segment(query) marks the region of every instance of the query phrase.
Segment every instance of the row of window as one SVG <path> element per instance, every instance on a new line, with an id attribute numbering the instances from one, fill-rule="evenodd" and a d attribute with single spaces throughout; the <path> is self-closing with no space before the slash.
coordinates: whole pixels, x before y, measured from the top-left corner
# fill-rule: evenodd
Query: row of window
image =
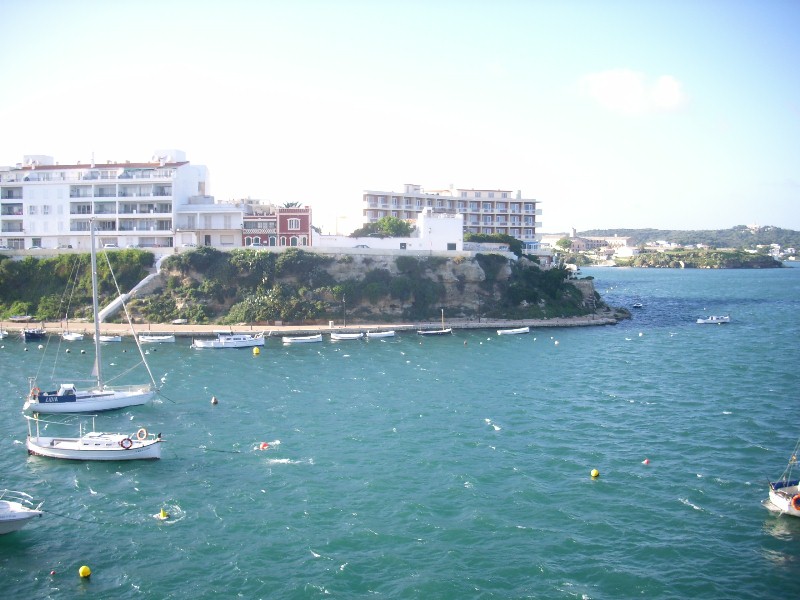
<path id="1" fill-rule="evenodd" d="M 307 236 L 291 236 L 287 238 L 286 236 L 280 236 L 280 238 L 276 238 L 276 236 L 244 236 L 244 245 L 247 247 L 256 247 L 269 246 L 273 247 L 278 245 L 283 246 L 308 246 L 308 240 Z"/>
<path id="2" fill-rule="evenodd" d="M 419 211 L 426 207 L 443 209 L 456 210 L 460 212 L 477 212 L 481 211 L 486 212 L 506 212 L 519 213 L 523 211 L 530 213 L 535 211 L 535 203 L 511 203 L 499 202 L 495 203 L 489 202 L 468 202 L 460 201 L 456 202 L 451 200 L 417 200 L 415 204 L 408 202 L 402 204 L 394 198 L 391 203 L 391 207 L 395 209 L 415 209 Z M 387 207 L 390 205 L 385 202 L 379 202 L 371 201 L 367 203 L 370 208 Z"/>

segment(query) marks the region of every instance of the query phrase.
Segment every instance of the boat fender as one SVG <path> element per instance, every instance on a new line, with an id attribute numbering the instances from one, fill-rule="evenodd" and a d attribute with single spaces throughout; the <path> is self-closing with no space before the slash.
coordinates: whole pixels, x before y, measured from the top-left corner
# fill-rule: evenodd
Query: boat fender
<path id="1" fill-rule="evenodd" d="M 40 388 L 38 387 L 33 387 L 30 393 L 31 398 L 33 398 L 38 397 L 38 396 L 41 392 Z"/>
<path id="2" fill-rule="evenodd" d="M 145 440 L 148 436 L 148 432 L 145 428 L 141 428 L 137 431 L 136 436 L 137 440 L 141 441 Z"/>
<path id="3" fill-rule="evenodd" d="M 800 494 L 796 494 L 792 499 L 791 502 L 791 506 L 796 510 L 800 511 Z"/>
<path id="4" fill-rule="evenodd" d="M 122 448 L 126 450 L 131 448 L 133 444 L 133 441 L 129 438 L 123 438 L 119 443 Z"/>

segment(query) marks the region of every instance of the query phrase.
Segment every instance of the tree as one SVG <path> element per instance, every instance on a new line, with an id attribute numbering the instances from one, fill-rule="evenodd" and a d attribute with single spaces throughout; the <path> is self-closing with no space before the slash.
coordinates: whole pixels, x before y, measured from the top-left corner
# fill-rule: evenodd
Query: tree
<path id="1" fill-rule="evenodd" d="M 365 237 L 374 236 L 383 238 L 386 237 L 409 237 L 414 228 L 407 222 L 394 216 L 385 216 L 373 223 L 369 223 L 351 233 L 349 237 Z"/>
<path id="2" fill-rule="evenodd" d="M 570 238 L 565 237 L 560 239 L 556 242 L 556 246 L 566 252 L 569 252 L 571 249 L 572 242 Z"/>

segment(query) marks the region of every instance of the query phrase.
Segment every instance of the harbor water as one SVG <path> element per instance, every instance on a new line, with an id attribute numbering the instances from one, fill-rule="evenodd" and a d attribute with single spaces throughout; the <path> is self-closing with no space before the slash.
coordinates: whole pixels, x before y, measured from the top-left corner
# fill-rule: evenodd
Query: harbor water
<path id="1" fill-rule="evenodd" d="M 148 347 L 150 366 L 164 387 L 154 404 L 98 415 L 96 429 L 134 433 L 141 426 L 164 437 L 161 461 L 98 463 L 62 461 L 28 456 L 24 445 L 27 429 L 21 411 L 29 374 L 50 375 L 47 355 L 60 351 L 58 379 L 75 380 L 91 371 L 92 347 L 89 341 L 60 346 L 52 338 L 46 351 L 12 338 L 0 341 L 2 488 L 20 489 L 44 501 L 45 515 L 18 532 L 0 537 L 0 598 L 406 598 L 751 599 L 800 596 L 800 520 L 766 510 L 767 481 L 781 474 L 800 432 L 797 349 L 800 338 L 800 268 L 768 270 L 584 269 L 608 304 L 630 308 L 633 318 L 614 326 L 534 329 L 529 335 L 498 336 L 494 330 L 470 330 L 434 338 L 405 333 L 394 338 L 286 345 L 273 337 L 256 356 L 249 350 L 193 350 L 188 340 Z M 112 378 L 136 361 L 133 341 L 104 346 L 104 374 Z M 699 325 L 697 317 L 730 314 L 730 325 Z M 92 568 L 91 578 L 78 577 L 82 564 Z"/>

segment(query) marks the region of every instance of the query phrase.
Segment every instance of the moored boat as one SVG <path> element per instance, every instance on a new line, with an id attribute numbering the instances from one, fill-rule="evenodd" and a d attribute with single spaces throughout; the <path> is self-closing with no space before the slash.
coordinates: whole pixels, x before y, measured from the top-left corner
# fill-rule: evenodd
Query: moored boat
<path id="1" fill-rule="evenodd" d="M 64 331 L 61 335 L 62 339 L 66 341 L 82 341 L 84 338 L 84 334 L 78 332 Z"/>
<path id="2" fill-rule="evenodd" d="M 122 336 L 118 335 L 98 335 L 97 338 L 99 342 L 103 343 L 118 342 L 122 342 Z"/>
<path id="3" fill-rule="evenodd" d="M 140 334 L 138 337 L 139 342 L 144 343 L 173 343 L 177 340 L 174 335 L 164 334 L 160 335 L 154 334 Z"/>
<path id="4" fill-rule="evenodd" d="M 94 221 L 90 221 L 91 241 L 91 259 L 95 349 L 95 358 L 93 372 L 94 384 L 86 389 L 79 389 L 71 382 L 60 384 L 58 388 L 51 391 L 42 391 L 35 377 L 29 378 L 29 393 L 22 410 L 29 409 L 38 413 L 59 413 L 96 412 L 144 404 L 154 396 L 157 387 L 143 353 L 141 353 L 142 362 L 149 375 L 150 382 L 145 384 L 129 385 L 107 385 L 103 377 L 103 361 L 100 347 L 98 293 Z"/>
<path id="5" fill-rule="evenodd" d="M 383 338 L 394 337 L 396 334 L 394 330 L 389 330 L 385 331 L 381 331 L 369 332 L 371 331 L 366 332 L 366 337 L 370 339 L 379 338 Z"/>
<path id="6" fill-rule="evenodd" d="M 330 334 L 332 342 L 333 341 L 351 340 L 358 339 L 362 339 L 364 336 L 364 334 L 360 332 L 356 333 L 339 333 L 333 332 Z"/>
<path id="7" fill-rule="evenodd" d="M 507 335 L 526 334 L 530 332 L 530 327 L 522 327 L 520 328 L 501 329 L 497 330 L 497 335 Z"/>
<path id="8" fill-rule="evenodd" d="M 5 534 L 20 530 L 22 528 L 35 517 L 41 517 L 42 513 L 40 509 L 43 502 L 36 504 L 31 496 L 23 492 L 12 490 L 4 489 L 0 491 L 0 534 Z"/>
<path id="9" fill-rule="evenodd" d="M 778 481 L 769 481 L 769 497 L 764 503 L 767 508 L 795 517 L 800 517 L 800 480 L 796 478 L 793 472 L 797 466 L 797 455 L 800 450 L 800 440 L 798 440 L 788 463 L 783 473 Z"/>
<path id="10" fill-rule="evenodd" d="M 208 340 L 200 339 L 193 339 L 191 346 L 193 348 L 213 348 L 217 349 L 226 348 L 244 348 L 260 346 L 264 346 L 265 341 L 263 332 L 256 334 L 218 333 L 217 339 Z"/>
<path id="11" fill-rule="evenodd" d="M 21 336 L 25 342 L 31 341 L 44 340 L 47 334 L 45 330 L 41 328 L 27 328 L 22 330 Z"/>
<path id="12" fill-rule="evenodd" d="M 286 336 L 282 337 L 282 342 L 286 344 L 305 343 L 322 342 L 322 334 L 316 334 L 318 335 L 300 336 Z"/>
<path id="13" fill-rule="evenodd" d="M 698 318 L 697 321 L 698 324 L 722 324 L 730 322 L 730 316 L 723 316 L 714 315 L 704 318 Z"/>
<path id="14" fill-rule="evenodd" d="M 103 461 L 159 459 L 161 455 L 161 434 L 156 435 L 148 433 L 145 428 L 139 428 L 134 434 L 98 432 L 94 430 L 94 418 L 91 431 L 84 431 L 83 426 L 79 425 L 78 437 L 44 436 L 40 434 L 40 423 L 51 425 L 67 425 L 67 423 L 61 423 L 42 421 L 36 416 L 25 416 L 28 421 L 28 435 L 26 441 L 26 447 L 29 454 L 44 457 L 72 460 Z"/>
<path id="15" fill-rule="evenodd" d="M 445 328 L 444 317 L 444 308 L 441 311 L 441 329 L 435 330 L 418 330 L 417 333 L 424 336 L 447 335 L 452 333 L 452 328 Z"/>

